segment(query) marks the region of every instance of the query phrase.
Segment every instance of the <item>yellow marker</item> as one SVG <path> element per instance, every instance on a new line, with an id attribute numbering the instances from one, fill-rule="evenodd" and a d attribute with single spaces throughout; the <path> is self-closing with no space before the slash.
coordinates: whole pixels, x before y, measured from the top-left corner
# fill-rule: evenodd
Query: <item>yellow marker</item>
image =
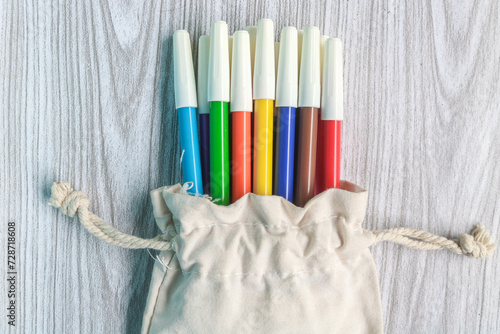
<path id="1" fill-rule="evenodd" d="M 266 19 L 260 19 L 258 22 L 255 54 L 254 77 L 253 84 L 254 106 L 254 160 L 253 183 L 253 193 L 260 195 L 272 195 L 273 141 L 273 117 L 274 109 L 275 87 L 274 29 L 272 20 Z"/>
<path id="2" fill-rule="evenodd" d="M 273 145 L 273 119 L 274 101 L 267 99 L 255 99 L 254 114 L 254 173 L 253 192 L 260 195 L 272 195 L 272 177 Z"/>

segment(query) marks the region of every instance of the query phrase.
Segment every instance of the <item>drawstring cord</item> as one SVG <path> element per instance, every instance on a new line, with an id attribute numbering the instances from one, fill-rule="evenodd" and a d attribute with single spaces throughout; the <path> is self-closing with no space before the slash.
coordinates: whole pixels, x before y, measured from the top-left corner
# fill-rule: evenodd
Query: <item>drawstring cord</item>
<path id="1" fill-rule="evenodd" d="M 483 258 L 492 256 L 496 246 L 488 232 L 485 229 L 484 225 L 479 225 L 469 234 L 464 233 L 460 235 L 458 239 L 448 239 L 444 237 L 435 235 L 425 231 L 402 227 L 398 228 L 394 228 L 376 231 L 371 231 L 375 237 L 374 244 L 384 241 L 388 241 L 403 245 L 412 248 L 422 250 L 435 250 L 446 249 L 456 254 L 463 255 L 474 258 Z"/>
<path id="2" fill-rule="evenodd" d="M 111 244 L 126 248 L 140 249 L 145 248 L 160 250 L 171 250 L 175 238 L 177 234 L 173 228 L 168 229 L 163 233 L 151 239 L 144 239 L 123 233 L 106 223 L 99 217 L 88 210 L 89 201 L 86 195 L 79 191 L 74 191 L 68 182 L 55 182 L 51 188 L 52 195 L 48 204 L 60 209 L 63 214 L 73 217 L 77 215 L 82 225 L 91 233 L 100 239 Z M 402 227 L 375 231 L 370 231 L 375 237 L 374 244 L 384 241 L 389 241 L 419 250 L 435 250 L 446 249 L 456 254 L 463 255 L 474 258 L 485 258 L 493 255 L 496 246 L 491 237 L 483 225 L 478 225 L 471 234 L 461 234 L 458 239 L 448 239 L 425 231 Z M 179 194 L 189 194 L 193 184 L 189 182 L 183 185 Z M 213 201 L 208 195 L 197 195 Z"/>
<path id="3" fill-rule="evenodd" d="M 172 241 L 175 236 L 170 230 L 151 239 L 146 239 L 140 238 L 127 234 L 121 232 L 108 224 L 102 219 L 88 210 L 89 201 L 86 195 L 79 191 L 74 191 L 68 182 L 57 182 L 52 185 L 51 190 L 52 195 L 49 201 L 49 205 L 59 208 L 62 213 L 71 217 L 78 216 L 80 222 L 89 232 L 105 242 L 125 248 L 138 249 L 147 248 L 159 250 L 168 250 L 172 249 Z"/>

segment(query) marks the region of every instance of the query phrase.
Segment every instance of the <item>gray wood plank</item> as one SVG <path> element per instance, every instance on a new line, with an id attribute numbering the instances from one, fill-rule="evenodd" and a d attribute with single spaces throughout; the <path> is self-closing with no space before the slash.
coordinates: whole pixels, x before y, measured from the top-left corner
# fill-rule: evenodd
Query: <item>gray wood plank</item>
<path id="1" fill-rule="evenodd" d="M 175 29 L 187 29 L 195 42 L 201 34 L 207 34 L 212 20 L 226 19 L 231 33 L 264 17 L 274 19 L 276 27 L 318 25 L 323 34 L 340 37 L 345 43 L 345 111 L 342 177 L 370 190 L 365 228 L 378 229 L 403 225 L 450 237 L 470 231 L 477 222 L 485 223 L 497 238 L 500 234 L 500 84 L 500 39 L 499 4 L 494 0 L 475 3 L 375 1 L 371 2 L 245 1 L 183 1 L 58 3 L 4 1 L 0 6 L 0 97 L 2 128 L 0 184 L 0 242 L 4 250 L 7 221 L 17 222 L 18 301 L 18 327 L 9 329 L 2 312 L 0 332 L 39 333 L 135 333 L 139 330 L 153 262 L 146 251 L 130 251 L 103 244 L 71 220 L 47 205 L 51 182 L 66 179 L 91 198 L 91 209 L 122 231 L 144 237 L 156 235 L 148 192 L 158 186 L 180 182 L 178 130 L 174 105 L 171 37 Z M 443 252 L 421 252 L 383 243 L 372 248 L 381 284 L 385 328 L 388 333 L 500 333 L 500 270 L 498 254 L 487 260 L 474 260 Z M 6 276 L 6 258 L 2 256 L 0 271 L 2 279 Z M 0 289 L 1 309 L 7 299 L 5 289 Z"/>

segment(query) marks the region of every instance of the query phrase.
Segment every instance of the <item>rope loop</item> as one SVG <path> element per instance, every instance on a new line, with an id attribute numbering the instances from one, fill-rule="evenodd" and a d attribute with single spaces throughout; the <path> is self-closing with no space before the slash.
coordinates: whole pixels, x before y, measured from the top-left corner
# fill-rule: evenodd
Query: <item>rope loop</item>
<path id="1" fill-rule="evenodd" d="M 169 229 L 163 233 L 151 239 L 144 239 L 123 233 L 108 224 L 102 219 L 88 210 L 89 201 L 86 195 L 79 191 L 74 191 L 68 182 L 55 182 L 51 188 L 51 197 L 49 201 L 49 205 L 59 208 L 62 213 L 71 217 L 78 215 L 80 223 L 91 233 L 105 242 L 125 248 L 138 249 L 149 248 L 159 250 L 171 250 L 174 240 L 177 235 L 175 230 Z"/>

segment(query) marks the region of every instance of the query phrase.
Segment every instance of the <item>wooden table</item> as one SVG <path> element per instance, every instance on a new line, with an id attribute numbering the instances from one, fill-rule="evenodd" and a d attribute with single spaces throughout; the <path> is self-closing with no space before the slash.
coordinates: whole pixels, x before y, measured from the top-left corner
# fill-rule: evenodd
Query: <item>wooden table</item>
<path id="1" fill-rule="evenodd" d="M 341 38 L 344 42 L 345 111 L 342 177 L 370 190 L 365 228 L 372 229 L 406 226 L 425 230 L 448 237 L 456 237 L 482 221 L 497 239 L 500 235 L 500 13 L 498 1 L 465 2 L 431 1 L 426 2 L 372 1 L 319 2 L 307 1 L 229 1 L 219 4 L 208 1 L 133 1 L 58 3 L 47 4 L 43 1 L 5 1 L 0 8 L 0 37 L 1 161 L 0 182 L 1 280 L 6 276 L 7 222 L 16 222 L 17 272 L 17 333 L 137 333 L 140 328 L 153 261 L 146 250 L 134 251 L 107 245 L 87 233 L 75 220 L 64 216 L 47 204 L 51 182 L 65 179 L 91 198 L 91 209 L 121 231 L 147 238 L 157 234 L 148 192 L 156 187 L 180 182 L 178 130 L 173 88 L 172 35 L 175 29 L 187 29 L 192 35 L 195 58 L 197 37 L 208 33 L 212 20 L 227 20 L 231 33 L 264 17 L 275 20 L 277 39 L 280 27 L 318 25 L 323 34 Z M 500 269 L 498 253 L 488 260 L 475 260 L 442 251 L 422 252 L 383 243 L 372 248 L 380 279 L 386 333 L 500 333 Z M 0 332 L 16 332 L 6 324 L 6 289 L 0 289 L 1 313 Z"/>

